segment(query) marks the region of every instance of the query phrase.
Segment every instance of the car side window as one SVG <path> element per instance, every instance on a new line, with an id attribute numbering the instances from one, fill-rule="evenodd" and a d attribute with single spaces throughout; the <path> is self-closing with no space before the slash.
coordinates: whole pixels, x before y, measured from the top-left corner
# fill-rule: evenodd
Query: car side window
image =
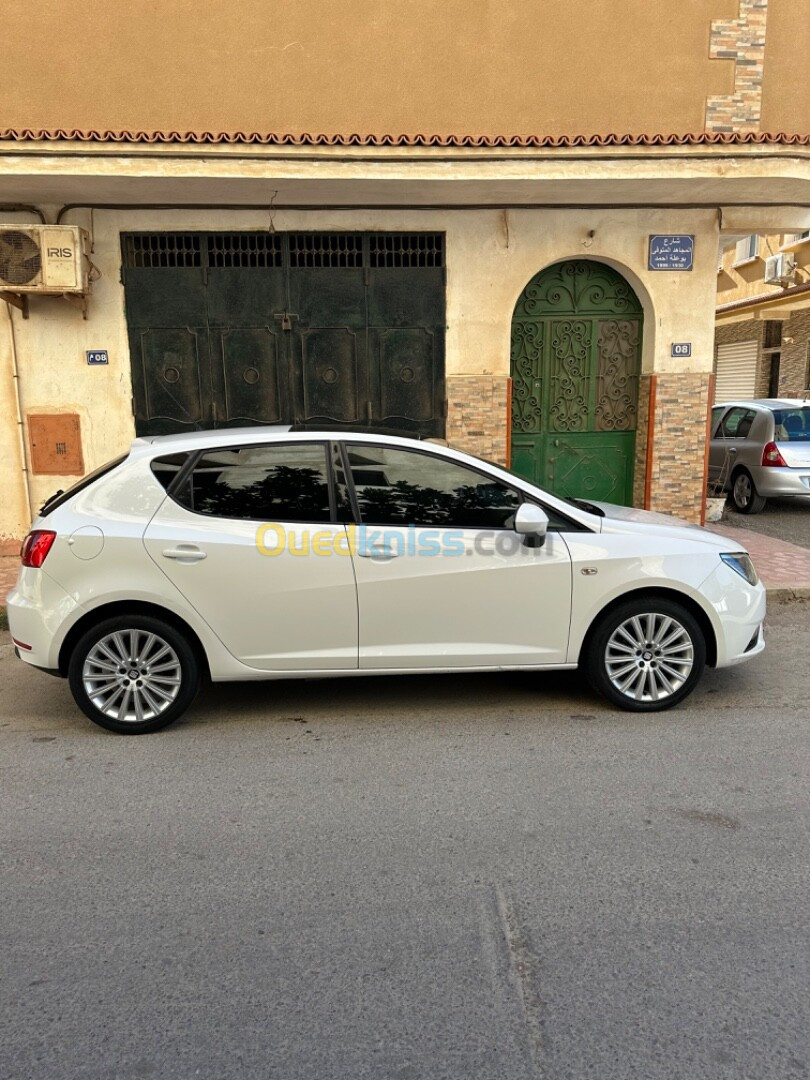
<path id="1" fill-rule="evenodd" d="M 326 443 L 290 443 L 214 449 L 200 455 L 187 481 L 173 497 L 193 512 L 222 518 L 305 523 L 329 523 L 332 519 L 330 501 Z"/>
<path id="2" fill-rule="evenodd" d="M 755 411 L 740 407 L 734 407 L 727 413 L 718 432 L 718 438 L 745 438 L 750 430 L 755 415 Z"/>
<path id="3" fill-rule="evenodd" d="M 350 470 L 362 523 L 373 525 L 425 526 L 429 527 L 499 529 L 512 527 L 515 512 L 524 499 L 519 492 L 484 474 L 460 464 L 429 453 L 363 444 L 350 444 L 346 446 Z"/>
<path id="4" fill-rule="evenodd" d="M 171 485 L 188 459 L 188 453 L 178 453 L 157 458 L 152 460 L 151 465 L 152 472 L 165 491 Z"/>
<path id="5" fill-rule="evenodd" d="M 713 439 L 721 437 L 721 433 L 719 429 L 719 425 L 725 410 L 723 406 L 712 408 L 711 415 L 711 430 Z"/>

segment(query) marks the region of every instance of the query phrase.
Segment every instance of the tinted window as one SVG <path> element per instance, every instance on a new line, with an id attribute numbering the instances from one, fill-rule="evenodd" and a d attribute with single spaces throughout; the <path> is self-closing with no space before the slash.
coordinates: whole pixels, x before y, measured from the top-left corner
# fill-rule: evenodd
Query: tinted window
<path id="1" fill-rule="evenodd" d="M 711 414 L 711 430 L 713 434 L 713 437 L 721 437 L 721 433 L 718 429 L 719 422 L 724 412 L 724 407 L 713 407 Z"/>
<path id="2" fill-rule="evenodd" d="M 164 489 L 167 489 L 175 478 L 186 461 L 188 457 L 188 453 L 181 453 L 154 459 L 151 463 L 151 468 L 153 473 Z"/>
<path id="3" fill-rule="evenodd" d="M 430 454 L 375 446 L 350 445 L 346 448 L 362 522 L 379 525 L 407 525 L 456 528 L 498 528 L 511 527 L 516 509 L 523 500 L 518 492 L 466 467 Z"/>
<path id="4" fill-rule="evenodd" d="M 719 437 L 732 438 L 746 438 L 756 414 L 753 410 L 737 407 L 730 410 L 725 416 L 718 433 Z"/>
<path id="5" fill-rule="evenodd" d="M 256 520 L 325 523 L 331 520 L 326 448 L 323 444 L 295 444 L 253 446 L 212 450 L 201 455 L 194 467 L 188 481 L 175 496 L 184 505 L 198 513 L 220 517 Z"/>

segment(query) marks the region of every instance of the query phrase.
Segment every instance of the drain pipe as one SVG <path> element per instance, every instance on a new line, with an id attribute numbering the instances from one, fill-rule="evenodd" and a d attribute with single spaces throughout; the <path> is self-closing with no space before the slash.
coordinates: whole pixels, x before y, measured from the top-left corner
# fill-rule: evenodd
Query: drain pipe
<path id="1" fill-rule="evenodd" d="M 21 467 L 28 519 L 26 526 L 33 520 L 30 464 L 24 430 L 23 416 L 19 373 L 18 369 L 15 330 L 11 305 L 6 304 L 10 336 L 11 356 L 16 418 L 21 458 Z"/>

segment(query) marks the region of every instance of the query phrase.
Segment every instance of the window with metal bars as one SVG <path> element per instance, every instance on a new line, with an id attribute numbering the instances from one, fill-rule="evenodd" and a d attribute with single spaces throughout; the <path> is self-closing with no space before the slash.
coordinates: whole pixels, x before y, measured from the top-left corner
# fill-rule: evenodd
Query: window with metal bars
<path id="1" fill-rule="evenodd" d="M 370 265 L 374 268 L 419 268 L 440 267 L 444 266 L 444 234 L 422 233 L 371 233 L 370 238 Z"/>
<path id="2" fill-rule="evenodd" d="M 143 233 L 123 234 L 124 268 L 189 268 L 205 266 L 212 268 L 277 268 L 285 265 L 285 246 L 288 253 L 288 266 L 295 268 L 430 268 L 443 267 L 445 258 L 444 233 L 392 233 L 382 232 L 360 233 L 338 232 L 332 233 L 306 232 L 272 233 L 268 231 L 247 232 Z"/>
<path id="3" fill-rule="evenodd" d="M 289 250 L 290 266 L 297 268 L 363 268 L 363 235 L 356 233 L 289 233 Z"/>
<path id="4" fill-rule="evenodd" d="M 207 240 L 208 266 L 215 268 L 265 268 L 282 266 L 282 242 L 279 234 L 264 231 L 241 233 L 221 233 L 209 234 Z"/>
<path id="5" fill-rule="evenodd" d="M 138 233 L 124 235 L 124 265 L 128 268 L 142 268 L 146 269 L 200 267 L 202 263 L 202 244 L 200 234 L 159 233 L 151 234 Z"/>

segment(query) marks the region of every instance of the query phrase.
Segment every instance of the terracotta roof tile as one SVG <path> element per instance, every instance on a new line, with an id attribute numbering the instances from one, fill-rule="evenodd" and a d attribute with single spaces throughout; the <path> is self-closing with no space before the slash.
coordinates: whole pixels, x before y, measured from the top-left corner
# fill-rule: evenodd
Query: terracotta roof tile
<path id="1" fill-rule="evenodd" d="M 680 134 L 620 134 L 544 136 L 538 135 L 477 135 L 321 133 L 293 133 L 158 131 L 71 129 L 0 128 L 0 141 L 35 142 L 64 142 L 150 144 L 225 144 L 296 146 L 387 146 L 461 148 L 563 148 L 629 146 L 761 145 L 810 145 L 810 134 L 735 132 L 704 132 Z"/>

